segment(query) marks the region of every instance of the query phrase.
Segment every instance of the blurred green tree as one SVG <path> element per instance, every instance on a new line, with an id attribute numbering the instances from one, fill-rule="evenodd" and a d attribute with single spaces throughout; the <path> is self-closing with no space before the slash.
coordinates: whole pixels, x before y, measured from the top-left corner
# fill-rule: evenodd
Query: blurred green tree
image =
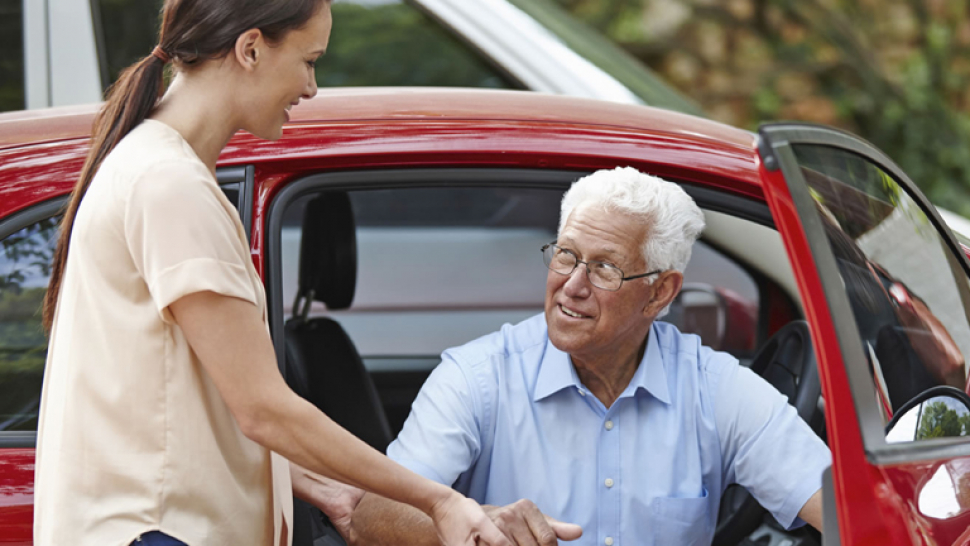
<path id="1" fill-rule="evenodd" d="M 951 409 L 943 402 L 934 402 L 924 406 L 917 435 L 918 440 L 934 438 L 949 437 L 958 437 L 962 435 L 963 427 L 960 418 L 955 410 Z"/>
<path id="2" fill-rule="evenodd" d="M 791 119 L 831 124 L 859 134 L 887 153 L 902 167 L 935 203 L 970 216 L 970 18 L 968 3 L 961 0 L 554 0 L 578 17 L 595 26 L 691 96 L 715 119 L 752 129 L 764 121 Z"/>

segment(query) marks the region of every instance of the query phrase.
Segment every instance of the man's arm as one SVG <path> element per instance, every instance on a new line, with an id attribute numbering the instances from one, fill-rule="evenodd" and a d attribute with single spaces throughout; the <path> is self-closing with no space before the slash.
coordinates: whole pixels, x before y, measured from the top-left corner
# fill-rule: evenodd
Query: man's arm
<path id="1" fill-rule="evenodd" d="M 407 544 L 411 546 L 440 546 L 430 519 L 421 511 L 402 503 L 398 503 L 377 495 L 365 493 L 353 512 L 349 533 L 343 535 L 349 543 L 370 546 L 395 546 L 401 544 Z"/>
<path id="2" fill-rule="evenodd" d="M 798 515 L 800 518 L 819 531 L 823 531 L 823 521 L 822 492 L 820 488 L 812 495 L 799 512 Z"/>
<path id="3" fill-rule="evenodd" d="M 347 533 L 356 541 L 347 540 L 352 544 L 371 546 L 386 546 L 404 544 L 420 546 L 439 546 L 430 518 L 417 509 L 367 492 L 358 504 L 353 514 L 351 528 Z M 559 540 L 571 541 L 579 538 L 583 531 L 578 525 L 563 523 L 541 513 L 534 503 L 526 499 L 506 506 L 482 506 L 485 511 L 500 530 L 517 546 L 556 546 Z"/>

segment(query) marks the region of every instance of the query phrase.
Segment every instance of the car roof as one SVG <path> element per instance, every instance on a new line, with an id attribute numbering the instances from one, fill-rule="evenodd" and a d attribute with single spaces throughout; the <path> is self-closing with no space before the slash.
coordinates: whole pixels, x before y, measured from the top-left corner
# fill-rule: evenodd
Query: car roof
<path id="1" fill-rule="evenodd" d="M 623 164 L 634 165 L 661 164 L 659 174 L 677 177 L 680 170 L 697 175 L 685 178 L 703 183 L 707 177 L 732 179 L 725 185 L 737 193 L 761 197 L 755 134 L 706 119 L 657 108 L 522 91 L 426 88 L 338 88 L 321 90 L 316 97 L 294 107 L 282 138 L 275 142 L 264 141 L 242 132 L 234 136 L 220 157 L 220 166 L 253 163 L 267 164 L 270 171 L 295 173 L 313 171 L 313 159 L 325 159 L 329 168 L 345 160 L 348 168 L 355 166 L 348 158 L 374 155 L 374 165 L 404 165 L 434 154 L 464 154 L 469 162 L 501 167 L 494 157 L 519 158 L 515 166 L 535 165 L 580 170 Z M 91 127 L 99 105 L 94 104 L 0 114 L 0 195 L 7 193 L 6 182 L 18 165 L 38 169 L 37 161 L 49 165 L 56 162 L 65 180 L 45 176 L 46 183 L 61 186 L 76 178 L 86 150 Z M 587 162 L 575 163 L 576 156 L 586 156 Z M 10 211 L 1 206 L 0 217 Z"/>
<path id="2" fill-rule="evenodd" d="M 658 108 L 523 91 L 426 88 L 323 88 L 315 98 L 303 101 L 295 110 L 290 123 L 365 120 L 465 119 L 564 122 L 637 129 L 648 127 L 674 133 L 688 134 L 750 147 L 754 138 L 750 132 L 701 118 Z M 32 143 L 87 137 L 99 104 L 80 105 L 0 113 L 0 149 Z"/>

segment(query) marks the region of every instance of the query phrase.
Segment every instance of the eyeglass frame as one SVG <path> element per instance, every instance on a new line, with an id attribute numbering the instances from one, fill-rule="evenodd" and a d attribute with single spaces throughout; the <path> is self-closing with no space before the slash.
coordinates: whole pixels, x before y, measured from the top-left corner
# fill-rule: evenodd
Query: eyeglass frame
<path id="1" fill-rule="evenodd" d="M 552 247 L 564 252 L 568 253 L 574 257 L 576 262 L 571 270 L 567 273 L 561 273 L 551 268 L 551 259 L 549 264 L 545 264 L 548 269 L 553 272 L 565 276 L 570 276 L 580 264 L 585 265 L 587 279 L 591 285 L 598 289 L 613 292 L 618 291 L 622 286 L 624 281 L 633 280 L 646 277 L 657 274 L 662 273 L 665 269 L 658 269 L 654 271 L 642 274 L 634 275 L 627 277 L 623 276 L 622 269 L 611 263 L 596 260 L 588 261 L 580 260 L 578 256 L 574 251 L 562 247 L 554 241 L 540 247 L 544 257 L 546 249 Z M 614 289 L 606 288 L 596 285 L 590 276 L 591 271 L 590 264 L 598 264 L 616 269 L 620 274 L 620 283 L 618 287 Z"/>

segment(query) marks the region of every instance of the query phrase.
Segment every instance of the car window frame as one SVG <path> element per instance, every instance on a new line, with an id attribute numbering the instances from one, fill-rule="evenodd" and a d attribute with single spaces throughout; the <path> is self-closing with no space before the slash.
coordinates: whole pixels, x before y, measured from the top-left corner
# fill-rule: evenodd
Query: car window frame
<path id="1" fill-rule="evenodd" d="M 885 439 L 884 425 L 871 389 L 872 382 L 857 326 L 832 249 L 814 207 L 814 203 L 794 152 L 793 145 L 814 145 L 832 147 L 855 154 L 879 167 L 892 177 L 923 212 L 942 238 L 951 254 L 948 261 L 955 259 L 970 280 L 970 261 L 954 235 L 935 208 L 906 174 L 885 154 L 863 139 L 833 128 L 807 123 L 787 122 L 763 125 L 759 130 L 758 149 L 766 170 L 782 172 L 814 259 L 815 268 L 824 290 L 831 320 L 837 336 L 844 370 L 849 381 L 849 386 L 866 457 L 871 464 L 880 465 L 962 457 L 970 454 L 970 441 L 965 438 L 942 439 L 919 442 L 888 444 Z M 958 283 L 965 310 L 970 310 L 968 285 Z"/>
<path id="2" fill-rule="evenodd" d="M 69 195 L 62 195 L 42 202 L 16 212 L 0 220 L 0 241 L 4 240 L 15 233 L 32 225 L 58 216 L 62 213 L 69 200 Z M 0 431 L 0 449 L 15 448 L 34 448 L 36 444 L 37 431 Z"/>

